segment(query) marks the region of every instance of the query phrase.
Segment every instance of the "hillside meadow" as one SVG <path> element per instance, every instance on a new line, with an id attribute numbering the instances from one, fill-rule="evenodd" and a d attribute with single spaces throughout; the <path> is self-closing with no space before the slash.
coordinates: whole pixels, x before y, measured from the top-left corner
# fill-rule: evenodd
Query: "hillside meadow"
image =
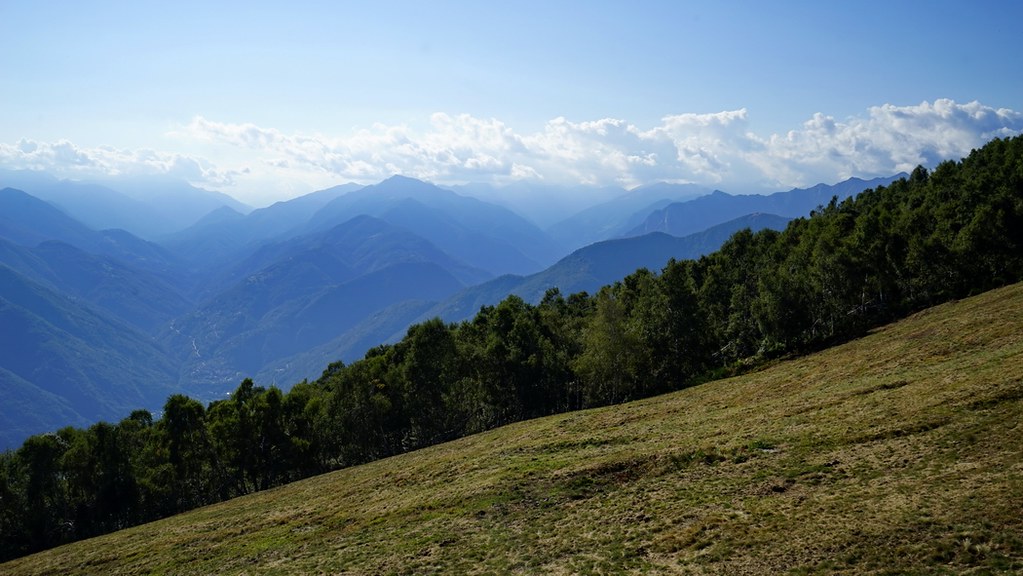
<path id="1" fill-rule="evenodd" d="M 532 420 L 225 502 L 159 521 L 0 564 L 2 574 L 982 574 L 1023 572 L 1023 284 L 930 309 L 825 352 L 773 364 L 756 372 L 632 403 Z"/>

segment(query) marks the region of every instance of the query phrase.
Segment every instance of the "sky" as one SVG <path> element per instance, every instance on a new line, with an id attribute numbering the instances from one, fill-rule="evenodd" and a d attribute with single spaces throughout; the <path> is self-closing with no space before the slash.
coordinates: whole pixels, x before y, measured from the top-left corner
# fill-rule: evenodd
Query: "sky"
<path id="1" fill-rule="evenodd" d="M 120 175 L 163 174 L 227 193 L 256 207 L 345 182 L 374 183 L 396 173 L 441 184 L 534 182 L 633 186 L 660 181 L 700 183 L 734 193 L 775 191 L 849 178 L 881 176 L 960 157 L 991 139 L 1023 133 L 1023 52 L 1017 43 L 1023 3 L 1015 0 L 807 2 L 549 1 L 200 2 L 0 0 L 0 168 L 44 170 L 62 178 L 88 180 Z"/>

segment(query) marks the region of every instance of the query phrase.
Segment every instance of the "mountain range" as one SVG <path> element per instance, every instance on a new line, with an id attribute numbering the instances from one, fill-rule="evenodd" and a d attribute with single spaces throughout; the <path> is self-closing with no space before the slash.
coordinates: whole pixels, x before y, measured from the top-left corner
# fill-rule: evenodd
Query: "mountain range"
<path id="1" fill-rule="evenodd" d="M 708 223 L 725 222 L 751 213 L 764 213 L 793 218 L 807 215 L 810 210 L 827 204 L 834 196 L 840 201 L 864 190 L 887 185 L 896 180 L 908 177 L 904 172 L 894 176 L 867 180 L 852 178 L 832 186 L 821 184 L 805 189 L 794 189 L 787 192 L 768 195 L 731 195 L 721 191 L 716 191 L 685 202 L 673 202 L 651 212 L 625 234 L 629 236 L 636 236 L 652 232 L 662 232 L 677 236 L 683 236 L 706 229 Z"/>
<path id="2" fill-rule="evenodd" d="M 215 209 L 225 206 L 243 213 L 250 212 L 250 207 L 225 194 L 200 189 L 181 181 L 163 178 L 126 177 L 112 178 L 104 182 L 84 182 L 61 180 L 42 172 L 23 170 L 18 171 L 0 170 L 0 186 L 30 191 L 33 196 L 51 203 L 92 229 L 122 229 L 142 238 L 153 240 L 188 226 Z"/>
<path id="3" fill-rule="evenodd" d="M 4 346 L 0 356 L 0 394 L 10 407 L 0 419 L 0 448 L 15 446 L 27 436 L 67 425 L 122 418 L 135 407 L 156 410 L 170 393 L 181 392 L 207 401 L 224 396 L 246 376 L 284 387 L 319 374 L 330 361 L 357 359 L 373 346 L 399 338 L 411 323 L 436 316 L 459 322 L 513 293 L 535 303 L 553 286 L 565 294 L 595 290 L 643 267 L 657 271 L 671 258 L 695 258 L 714 250 L 739 228 L 779 228 L 836 196 L 844 197 L 893 179 L 858 180 L 759 197 L 730 195 L 695 185 L 658 184 L 630 190 L 577 188 L 542 215 L 540 199 L 554 188 L 517 186 L 523 201 L 519 214 L 512 191 L 477 185 L 449 189 L 398 175 L 371 186 L 347 184 L 254 210 L 221 194 L 173 182 L 130 180 L 96 183 L 69 182 L 30 172 L 0 172 L 0 186 L 18 185 L 0 190 L 0 314 Z"/>
<path id="4" fill-rule="evenodd" d="M 448 321 L 460 321 L 469 319 L 483 306 L 494 306 L 511 293 L 533 304 L 538 303 L 550 288 L 557 288 L 565 295 L 580 292 L 593 292 L 601 287 L 618 281 L 639 268 L 646 268 L 657 273 L 671 259 L 696 259 L 716 250 L 735 232 L 748 228 L 755 232 L 767 228 L 777 230 L 783 229 L 791 219 L 770 214 L 750 214 L 681 238 L 658 232 L 654 232 L 640 236 L 601 241 L 577 250 L 543 271 L 525 277 L 508 275 L 464 290 L 428 310 L 416 320 L 421 321 L 436 316 Z"/>
<path id="5" fill-rule="evenodd" d="M 552 237 L 574 249 L 607 239 L 638 234 L 629 234 L 633 229 L 642 223 L 654 211 L 676 202 L 685 202 L 711 193 L 712 189 L 692 184 L 679 184 L 658 183 L 650 185 L 641 186 L 601 203 L 589 207 L 550 226 L 547 230 Z M 722 223 L 724 220 L 707 225 Z"/>

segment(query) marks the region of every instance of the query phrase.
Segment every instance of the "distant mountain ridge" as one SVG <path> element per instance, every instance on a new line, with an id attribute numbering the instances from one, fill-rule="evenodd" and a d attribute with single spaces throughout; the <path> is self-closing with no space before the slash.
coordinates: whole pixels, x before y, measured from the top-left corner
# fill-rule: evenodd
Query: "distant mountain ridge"
<path id="1" fill-rule="evenodd" d="M 695 234 L 681 238 L 657 232 L 641 236 L 599 242 L 575 251 L 544 271 L 526 277 L 504 276 L 489 282 L 468 288 L 429 310 L 418 319 L 422 321 L 436 315 L 447 321 L 458 321 L 470 318 L 484 305 L 494 305 L 509 294 L 515 294 L 532 303 L 538 303 L 549 288 L 557 288 L 565 295 L 582 291 L 592 292 L 604 285 L 610 284 L 641 268 L 658 271 L 671 259 L 694 259 L 716 250 L 735 232 L 747 228 L 756 231 L 766 228 L 782 230 L 791 219 L 769 214 L 755 214 L 735 219 Z"/>
<path id="2" fill-rule="evenodd" d="M 570 186 L 549 185 L 536 182 L 517 181 L 501 186 L 478 183 L 473 183 L 446 187 L 458 193 L 502 206 L 523 216 L 541 228 L 547 230 L 552 225 L 595 205 L 608 201 L 628 193 L 627 189 L 616 186 L 588 186 L 584 185 Z"/>
<path id="3" fill-rule="evenodd" d="M 898 179 L 908 177 L 904 172 L 894 176 L 867 180 L 851 178 L 834 185 L 819 184 L 810 188 L 798 189 L 766 195 L 732 195 L 720 191 L 684 202 L 676 202 L 653 212 L 640 224 L 627 232 L 625 236 L 637 236 L 654 232 L 662 232 L 676 236 L 685 236 L 722 222 L 748 214 L 766 213 L 793 218 L 808 215 L 813 209 L 826 204 L 835 196 L 840 200 L 853 196 L 867 189 L 885 186 Z"/>
<path id="4" fill-rule="evenodd" d="M 131 263 L 140 268 L 156 272 L 174 273 L 175 259 L 170 253 L 159 246 L 120 230 L 107 230 L 98 232 L 86 226 L 51 204 L 20 190 L 5 188 L 0 191 L 0 237 L 19 245 L 32 247 L 47 241 L 59 241 L 93 254 L 107 256 Z"/>
<path id="5" fill-rule="evenodd" d="M 552 256 L 560 252 L 561 248 L 537 227 L 508 209 L 473 198 L 417 180 L 400 176 L 394 176 L 376 185 L 366 187 L 334 199 L 318 211 L 308 223 L 308 229 L 314 231 L 325 229 L 359 214 L 371 215 L 405 227 L 448 251 L 455 257 L 467 263 L 494 273 L 511 268 L 518 269 L 525 266 L 537 271 L 552 261 Z M 418 221 L 408 217 L 408 204 L 410 200 L 432 209 Z M 481 242 L 491 245 L 490 257 L 481 254 L 477 249 Z"/>
<path id="6" fill-rule="evenodd" d="M 0 187 L 11 187 L 23 190 L 40 199 L 51 203 L 82 223 L 95 230 L 118 228 L 123 229 L 148 240 L 153 240 L 191 225 L 210 212 L 222 206 L 226 206 L 241 213 L 248 213 L 251 208 L 227 195 L 194 187 L 185 182 L 163 178 L 116 178 L 101 182 L 83 182 L 60 180 L 45 173 L 30 171 L 0 171 Z"/>
<path id="7" fill-rule="evenodd" d="M 219 267 L 220 262 L 243 257 L 257 248 L 261 243 L 280 240 L 301 233 L 301 228 L 317 211 L 336 197 L 361 188 L 354 184 L 346 184 L 319 191 L 242 214 L 228 207 L 223 207 L 207 215 L 189 227 L 178 231 L 161 239 L 162 244 L 200 270 Z"/>
<path id="8" fill-rule="evenodd" d="M 641 186 L 612 199 L 581 211 L 570 217 L 552 225 L 546 230 L 553 238 L 574 249 L 600 241 L 624 236 L 635 227 L 641 224 L 650 213 L 675 201 L 687 200 L 710 194 L 712 189 L 692 184 L 670 184 L 662 182 L 645 186 Z"/>
<path id="9" fill-rule="evenodd" d="M 0 189 L 0 236 L 20 245 L 33 246 L 47 240 L 58 240 L 99 251 L 102 243 L 97 233 L 49 203 L 20 190 L 9 188 Z"/>
<path id="10" fill-rule="evenodd" d="M 94 255 L 60 241 L 46 241 L 33 248 L 16 245 L 0 237 L 0 263 L 51 290 L 75 297 L 121 321 L 145 332 L 155 330 L 189 309 L 192 303 L 161 275 L 130 266 L 115 258 Z"/>

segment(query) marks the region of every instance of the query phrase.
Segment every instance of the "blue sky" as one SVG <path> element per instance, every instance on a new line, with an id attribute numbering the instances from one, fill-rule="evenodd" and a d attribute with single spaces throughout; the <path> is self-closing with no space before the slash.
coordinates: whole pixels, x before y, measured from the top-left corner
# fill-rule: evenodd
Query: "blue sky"
<path id="1" fill-rule="evenodd" d="M 166 173 L 258 205 L 347 181 L 371 183 L 397 172 L 442 183 L 530 179 L 553 183 L 638 184 L 660 180 L 709 184 L 732 192 L 763 191 L 886 174 L 946 157 L 958 157 L 991 138 L 1023 131 L 1023 53 L 1016 39 L 1023 12 L 1021 2 L 489 2 L 65 2 L 0 0 L 0 167 L 44 169 L 63 177 L 89 179 L 113 174 Z"/>

